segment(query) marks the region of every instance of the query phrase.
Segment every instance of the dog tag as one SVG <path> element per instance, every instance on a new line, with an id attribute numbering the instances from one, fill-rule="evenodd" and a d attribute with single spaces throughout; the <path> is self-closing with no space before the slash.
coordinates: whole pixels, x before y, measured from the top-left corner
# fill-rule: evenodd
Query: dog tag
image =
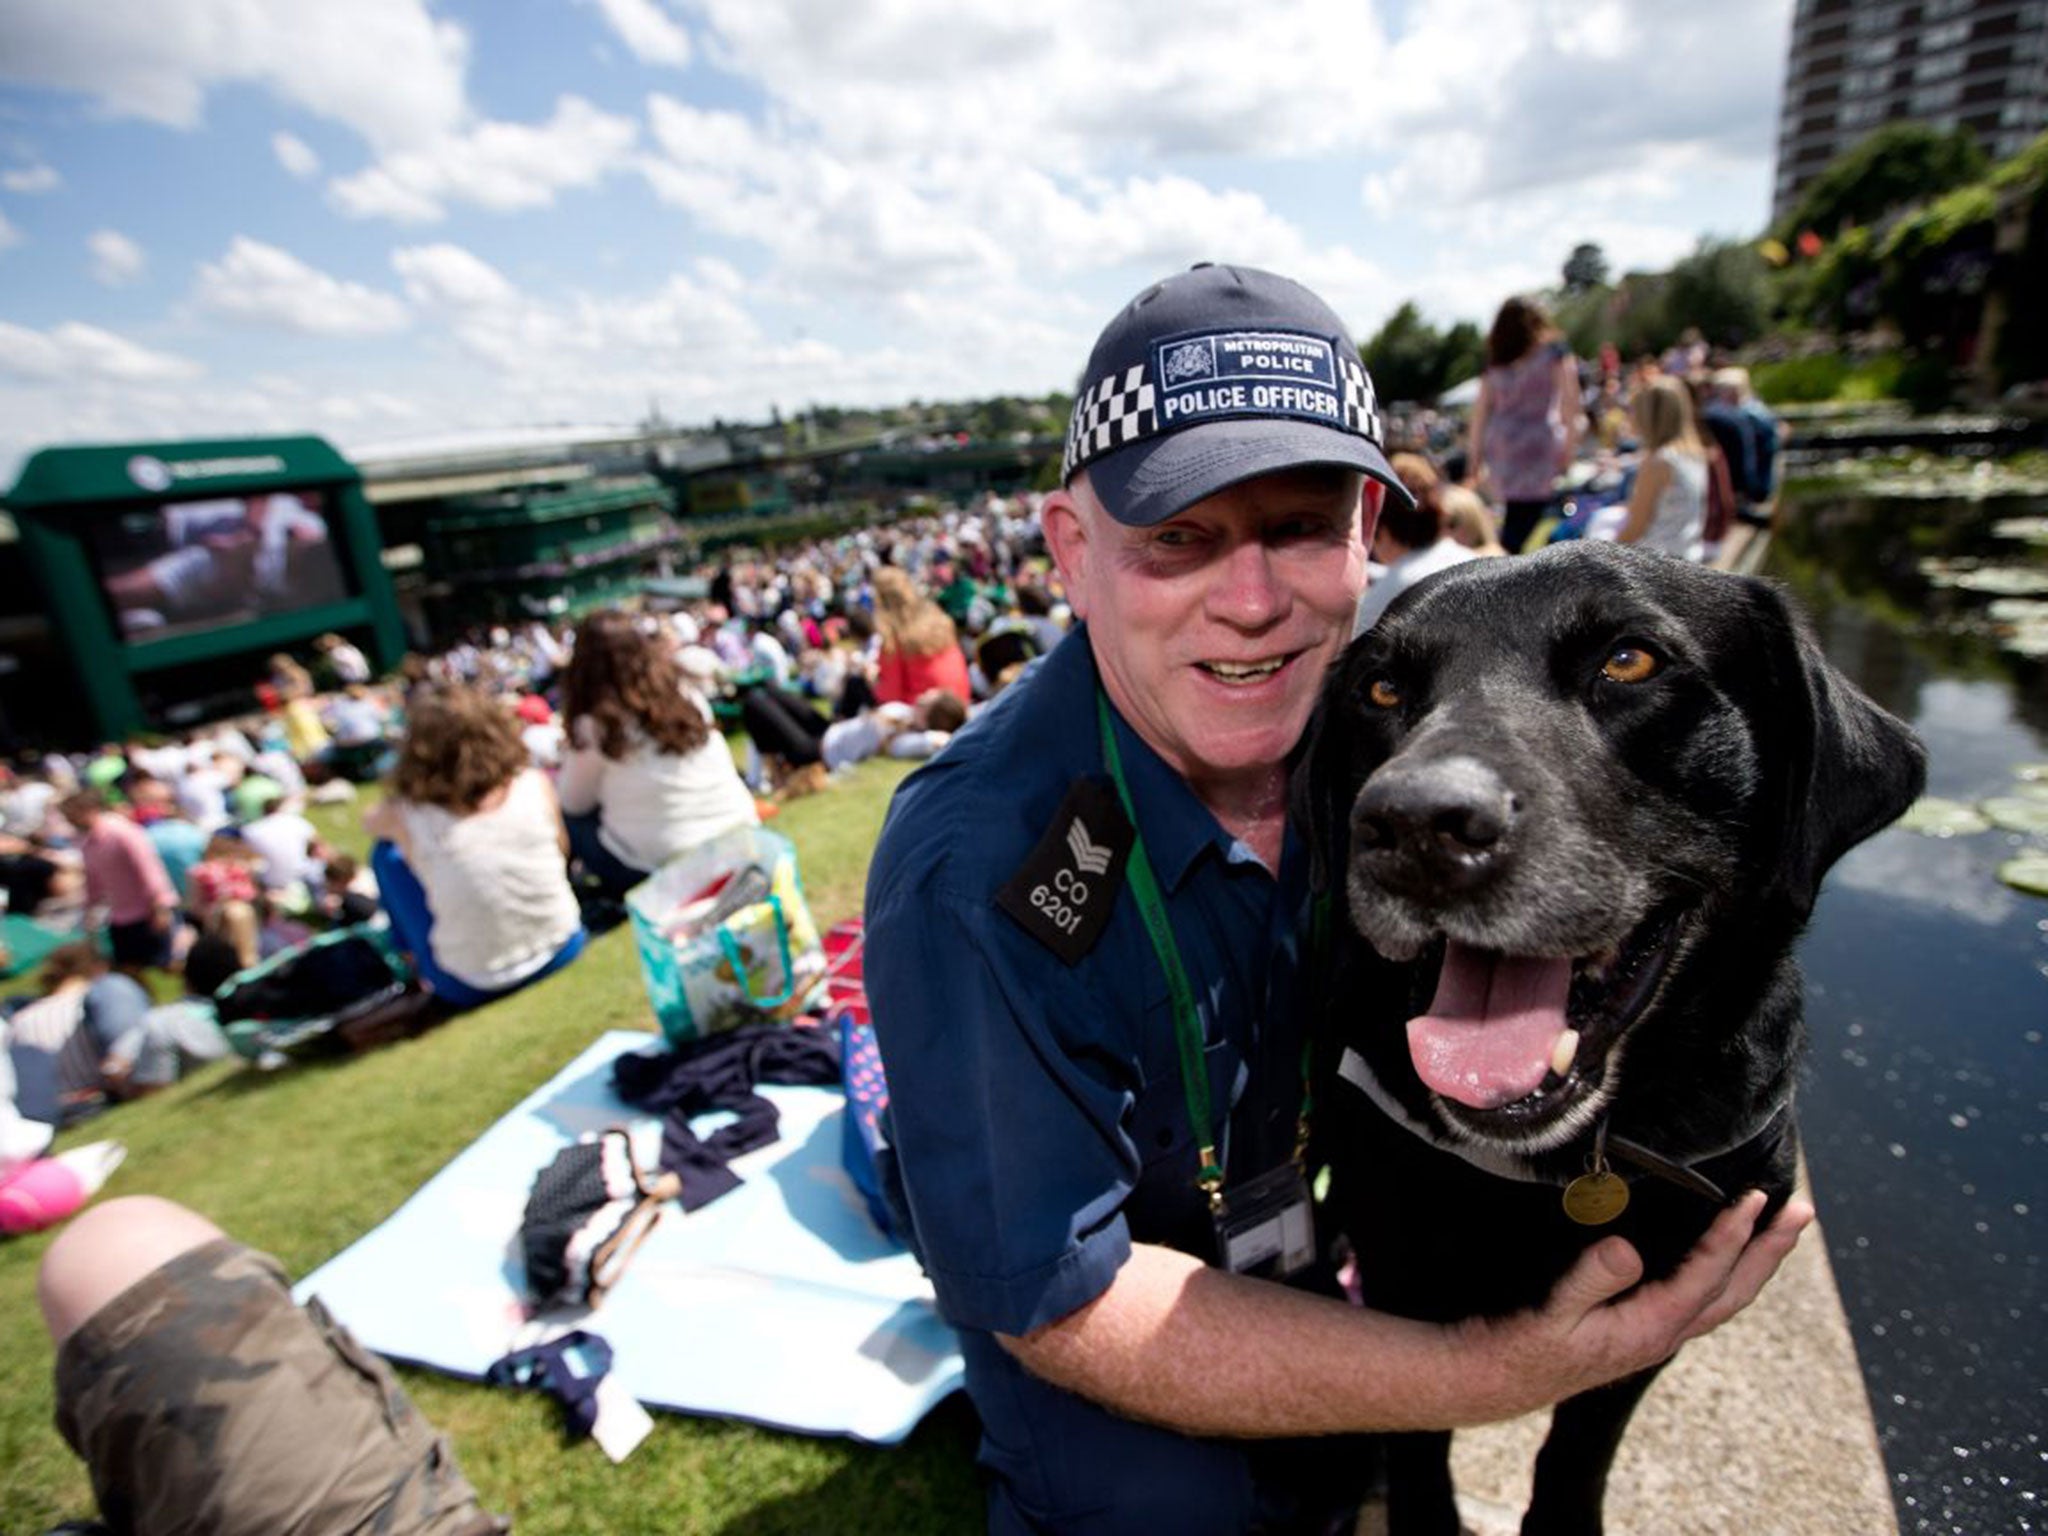
<path id="1" fill-rule="evenodd" d="M 1629 1187 L 1624 1179 L 1610 1171 L 1602 1170 L 1577 1177 L 1565 1188 L 1562 1198 L 1563 1207 L 1569 1218 L 1580 1225 L 1597 1226 L 1610 1223 L 1623 1213 L 1629 1202 Z"/>

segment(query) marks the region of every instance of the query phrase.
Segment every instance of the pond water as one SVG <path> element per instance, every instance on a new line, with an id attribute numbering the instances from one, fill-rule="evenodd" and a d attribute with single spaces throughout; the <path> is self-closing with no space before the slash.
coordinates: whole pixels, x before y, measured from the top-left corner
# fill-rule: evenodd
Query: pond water
<path id="1" fill-rule="evenodd" d="M 1994 830 L 1940 839 L 1893 828 L 1855 851 L 1832 873 L 1802 950 L 1813 1048 L 1800 1114 L 1821 1218 L 1872 1403 L 1903 1531 L 2002 1533 L 2048 1530 L 2048 1295 L 2044 1295 L 2044 1219 L 2048 1213 L 2048 901 L 2001 885 L 1994 871 L 2019 849 L 2048 839 Z M 2048 763 L 2048 659 L 2030 655 L 2005 603 L 2030 571 L 2048 577 L 2048 552 L 2010 530 L 2048 510 L 2048 498 L 1971 502 L 1836 497 L 1793 507 L 1765 568 L 1802 598 L 1831 657 L 1877 700 L 1919 729 L 1930 750 L 1929 793 L 1972 802 L 2013 792 L 2018 766 Z M 1952 573 L 1994 566 L 2022 573 L 2014 580 L 1955 586 Z"/>

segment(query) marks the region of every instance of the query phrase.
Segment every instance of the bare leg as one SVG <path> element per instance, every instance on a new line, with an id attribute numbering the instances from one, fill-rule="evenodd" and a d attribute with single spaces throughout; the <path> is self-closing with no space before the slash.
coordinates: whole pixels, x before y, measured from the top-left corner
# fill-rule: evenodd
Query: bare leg
<path id="1" fill-rule="evenodd" d="M 59 1347 L 95 1313 L 145 1276 L 180 1255 L 224 1235 L 212 1222 L 181 1206 L 156 1196 L 131 1196 L 105 1201 L 79 1214 L 49 1248 L 38 1271 L 38 1296 L 53 1343 Z"/>

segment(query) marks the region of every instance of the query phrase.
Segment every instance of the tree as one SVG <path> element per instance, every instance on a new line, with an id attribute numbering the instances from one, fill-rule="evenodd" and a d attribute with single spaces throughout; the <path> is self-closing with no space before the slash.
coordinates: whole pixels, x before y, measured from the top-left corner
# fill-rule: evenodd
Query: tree
<path id="1" fill-rule="evenodd" d="M 1777 232 L 1788 243 L 1808 229 L 1832 240 L 1845 226 L 1869 224 L 1903 205 L 1922 201 L 1984 177 L 1989 166 L 1985 153 L 1968 130 L 1940 131 L 1921 123 L 1900 122 L 1882 127 L 1833 160 L 1809 186 Z"/>
<path id="2" fill-rule="evenodd" d="M 1455 323 L 1444 335 L 1439 354 L 1440 364 L 1438 371 L 1439 391 L 1478 375 L 1485 366 L 1484 335 L 1474 321 L 1464 320 Z"/>
<path id="3" fill-rule="evenodd" d="M 1405 301 L 1373 337 L 1359 349 L 1381 401 L 1426 401 L 1434 399 L 1450 382 L 1476 371 L 1480 344 L 1477 329 L 1467 321 L 1453 327 L 1449 333 L 1441 333 L 1423 318 L 1414 301 Z M 1452 367 L 1466 367 L 1465 373 L 1452 374 Z"/>
<path id="4" fill-rule="evenodd" d="M 1714 346 L 1736 348 L 1761 335 L 1767 327 L 1769 307 L 1765 265 L 1756 250 L 1748 244 L 1703 240 L 1697 250 L 1671 268 L 1663 295 L 1666 323 L 1680 327 L 1695 327 Z"/>
<path id="5" fill-rule="evenodd" d="M 1562 269 L 1564 293 L 1575 295 L 1604 286 L 1608 279 L 1608 265 L 1601 247 L 1593 242 L 1581 242 L 1573 248 Z"/>

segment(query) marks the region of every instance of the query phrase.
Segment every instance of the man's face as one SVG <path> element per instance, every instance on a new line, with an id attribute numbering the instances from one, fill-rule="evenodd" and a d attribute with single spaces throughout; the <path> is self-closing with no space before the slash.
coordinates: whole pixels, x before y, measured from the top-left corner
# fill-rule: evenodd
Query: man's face
<path id="1" fill-rule="evenodd" d="M 1307 725 L 1325 670 L 1347 641 L 1366 575 L 1359 474 L 1318 468 L 1284 472 L 1233 486 L 1153 528 L 1129 528 L 1108 517 L 1081 476 L 1070 491 L 1051 495 L 1042 515 L 1074 611 L 1088 622 L 1094 654 L 1111 700 L 1149 745 L 1196 786 L 1280 765 Z"/>

